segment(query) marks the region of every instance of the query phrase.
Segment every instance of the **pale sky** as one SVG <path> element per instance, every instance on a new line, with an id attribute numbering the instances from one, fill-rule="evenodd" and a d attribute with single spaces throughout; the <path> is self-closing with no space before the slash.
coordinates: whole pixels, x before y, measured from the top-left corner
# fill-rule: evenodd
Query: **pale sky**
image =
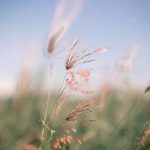
<path id="1" fill-rule="evenodd" d="M 150 80 L 150 71 L 149 67 L 150 63 L 150 15 L 150 0 L 84 0 L 81 5 L 68 30 L 65 35 L 65 42 L 62 44 L 67 45 L 76 38 L 81 38 L 87 46 L 109 46 L 110 50 L 103 55 L 101 66 L 105 67 L 112 68 L 124 49 L 130 49 L 135 44 L 139 45 L 139 49 L 137 53 L 137 57 L 135 59 L 134 68 L 131 74 L 131 79 L 142 81 Z M 52 0 L 0 0 L 0 90 L 3 91 L 12 90 L 24 61 L 25 61 L 27 65 L 34 55 L 35 59 L 33 68 L 37 66 L 45 66 L 47 59 L 46 55 L 44 51 L 50 28 L 53 23 L 53 18 L 58 1 Z M 68 8 L 72 8 L 74 4 L 68 2 Z M 34 49 L 34 52 L 29 53 L 30 49 Z M 80 3 L 81 0 L 78 0 L 74 3 Z M 72 0 L 66 0 L 67 2 Z"/>

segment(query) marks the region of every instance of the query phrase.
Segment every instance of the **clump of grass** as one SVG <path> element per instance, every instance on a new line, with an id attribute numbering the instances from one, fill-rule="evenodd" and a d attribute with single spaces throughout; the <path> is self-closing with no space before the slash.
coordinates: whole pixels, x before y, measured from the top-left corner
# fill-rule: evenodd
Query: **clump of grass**
<path id="1" fill-rule="evenodd" d="M 41 120 L 42 124 L 41 138 L 40 136 L 41 142 L 40 148 L 41 150 L 45 147 L 46 143 L 51 143 L 52 137 L 55 132 L 56 132 L 55 127 L 55 123 L 56 117 L 59 117 L 58 114 L 64 105 L 68 98 L 69 97 L 64 94 L 65 93 L 65 89 L 68 87 L 71 91 L 73 86 L 69 83 L 72 82 L 73 82 L 75 76 L 78 75 L 82 76 L 86 82 L 84 83 L 88 83 L 89 78 L 89 75 L 87 71 L 80 71 L 77 73 L 72 76 L 74 76 L 71 80 L 70 82 L 65 82 L 67 83 L 64 82 L 66 79 L 69 74 L 70 76 L 69 71 L 72 70 L 73 72 L 73 69 L 81 64 L 86 64 L 97 60 L 95 59 L 91 59 L 90 56 L 91 56 L 97 52 L 97 50 L 92 50 L 90 53 L 90 50 L 86 49 L 78 51 L 76 51 L 76 47 L 79 41 L 80 40 L 76 40 L 68 51 L 68 53 L 66 59 L 66 63 L 65 70 L 66 68 L 66 73 L 63 80 L 60 88 L 58 94 L 57 98 L 55 100 L 55 104 L 53 108 L 51 117 L 53 122 L 53 124 L 49 125 L 49 121 L 48 118 L 49 114 L 48 114 L 50 110 L 49 109 L 50 101 L 51 97 L 50 92 L 49 90 L 45 108 L 44 117 L 42 121 Z M 68 121 L 72 121 L 73 120 L 79 116 L 79 114 L 92 111 L 92 104 L 88 102 L 82 102 L 77 105 L 73 111 L 66 116 L 66 120 L 64 117 L 64 120 Z M 57 38 L 61 32 L 62 29 L 59 30 L 52 37 L 49 42 L 49 44 L 48 51 L 50 55 L 50 59 L 54 61 L 54 55 L 53 55 L 55 47 L 55 42 L 57 39 Z M 80 88 L 80 91 L 82 91 L 83 94 L 91 94 L 93 93 L 86 90 L 81 90 L 81 86 L 83 85 L 79 84 L 78 89 Z M 51 66 L 50 70 L 51 74 L 50 78 L 52 77 L 53 65 L 54 62 L 51 61 L 50 66 Z M 58 141 L 53 145 L 59 145 L 60 141 Z M 48 136 L 49 132 L 51 134 Z M 80 81 L 81 80 L 77 81 L 80 82 Z M 65 83 L 65 88 L 64 86 Z"/>

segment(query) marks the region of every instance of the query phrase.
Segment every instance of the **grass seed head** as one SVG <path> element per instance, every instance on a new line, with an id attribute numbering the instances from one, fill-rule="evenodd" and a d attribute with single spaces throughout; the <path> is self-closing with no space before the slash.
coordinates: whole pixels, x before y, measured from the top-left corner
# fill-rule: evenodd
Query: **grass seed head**
<path id="1" fill-rule="evenodd" d="M 73 121 L 77 120 L 77 117 L 81 114 L 88 112 L 92 112 L 92 104 L 90 103 L 84 102 L 80 102 L 73 110 L 73 111 L 68 114 L 66 118 L 66 121 Z"/>
<path id="2" fill-rule="evenodd" d="M 77 45 L 79 42 L 79 40 L 76 40 L 72 45 L 68 52 L 66 59 L 66 70 L 69 70 L 80 64 L 82 64 L 92 62 L 96 60 L 97 59 L 89 58 L 94 55 L 93 54 L 97 52 L 97 50 L 91 51 L 91 53 L 88 49 L 84 49 L 80 51 L 76 52 L 75 53 L 75 49 Z"/>
<path id="3" fill-rule="evenodd" d="M 57 40 L 58 42 L 58 37 L 59 39 L 61 35 L 64 31 L 64 26 L 60 26 L 53 34 L 52 32 L 52 35 L 49 40 L 48 45 L 48 52 L 49 54 L 53 53 L 54 49 L 55 51 Z"/>

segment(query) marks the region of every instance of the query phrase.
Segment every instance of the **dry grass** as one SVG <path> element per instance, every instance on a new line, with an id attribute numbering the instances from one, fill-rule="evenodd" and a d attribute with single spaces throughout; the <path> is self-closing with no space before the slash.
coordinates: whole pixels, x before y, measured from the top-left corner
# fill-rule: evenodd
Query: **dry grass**
<path id="1" fill-rule="evenodd" d="M 66 70 L 69 70 L 76 66 L 77 66 L 81 64 L 92 62 L 96 60 L 97 59 L 90 59 L 89 57 L 93 55 L 93 54 L 97 52 L 97 50 L 93 50 L 91 53 L 88 49 L 84 49 L 78 52 L 75 52 L 75 48 L 77 45 L 79 41 L 80 40 L 76 40 L 71 47 L 68 52 L 66 59 Z"/>
<path id="2" fill-rule="evenodd" d="M 83 86 L 79 83 L 81 82 L 79 79 L 78 83 L 78 87 L 77 84 L 74 84 L 75 77 L 78 76 L 84 80 L 84 85 L 85 83 L 87 84 L 89 80 L 89 78 L 90 72 L 86 70 L 81 70 L 74 74 L 69 82 L 64 82 L 65 80 L 68 81 L 67 79 L 70 75 L 69 71 L 72 70 L 72 73 L 74 68 L 74 67 L 78 66 L 81 64 L 86 64 L 97 60 L 95 59 L 91 59 L 91 56 L 99 51 L 95 50 L 91 51 L 87 49 L 77 51 L 76 48 L 78 44 L 79 40 L 76 40 L 68 51 L 68 53 L 66 59 L 66 68 L 66 73 L 63 80 L 60 88 L 58 94 L 57 98 L 55 100 L 55 104 L 53 108 L 51 117 L 53 122 L 53 124 L 49 125 L 48 122 L 49 122 L 48 119 L 49 114 L 48 114 L 50 110 L 48 110 L 50 103 L 51 96 L 50 94 L 50 90 L 48 93 L 47 102 L 45 107 L 44 117 L 42 121 L 41 120 L 42 124 L 41 138 L 40 136 L 41 142 L 40 149 L 42 150 L 46 142 L 50 139 L 49 143 L 50 142 L 51 142 L 53 132 L 55 131 L 55 123 L 56 117 L 59 117 L 58 114 L 64 105 L 66 103 L 69 96 L 70 95 L 64 95 L 66 87 L 67 88 L 71 91 L 75 89 L 74 87 L 76 87 L 76 92 L 77 90 L 77 89 L 84 94 L 92 94 L 93 92 L 80 88 Z M 92 106 L 93 106 L 91 102 L 81 102 L 80 104 L 73 109 L 71 113 L 70 112 L 66 118 L 66 121 L 73 121 L 78 116 L 83 113 L 92 111 Z M 50 59 L 52 60 L 50 66 L 51 66 L 50 70 L 51 74 L 50 78 L 52 77 L 53 65 L 54 61 L 56 60 L 52 59 L 55 57 L 53 53 L 54 51 L 57 39 L 61 33 L 63 29 L 61 27 L 58 31 L 53 34 L 49 41 L 48 50 L 48 51 L 50 54 Z M 45 132 L 50 132 L 50 138 L 47 138 L 47 133 Z M 59 144 L 58 140 L 55 145 L 59 145 L 58 142 Z"/>

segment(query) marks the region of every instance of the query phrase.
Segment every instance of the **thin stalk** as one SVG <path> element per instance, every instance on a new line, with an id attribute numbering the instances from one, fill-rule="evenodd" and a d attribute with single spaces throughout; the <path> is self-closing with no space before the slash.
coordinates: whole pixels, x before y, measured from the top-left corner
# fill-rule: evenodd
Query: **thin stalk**
<path id="1" fill-rule="evenodd" d="M 68 85 L 66 85 L 62 90 L 60 94 L 58 95 L 57 102 L 63 94 Z"/>
<path id="2" fill-rule="evenodd" d="M 49 105 L 50 101 L 50 93 L 51 89 L 50 87 L 48 93 L 47 97 L 46 108 L 44 114 L 44 120 L 43 118 L 42 123 L 43 127 L 41 133 L 41 137 L 40 138 L 42 143 L 45 139 L 44 137 L 45 131 L 46 123 L 48 112 Z M 50 54 L 50 84 L 51 82 L 52 75 L 53 65 L 53 54 Z"/>
<path id="3" fill-rule="evenodd" d="M 67 74 L 67 71 L 65 74 L 62 82 L 58 93 L 58 97 L 56 99 L 56 103 L 54 104 L 54 108 L 56 104 L 59 99 L 63 93 L 64 91 L 64 87 L 62 90 L 62 88 L 64 84 L 65 79 Z M 66 88 L 66 87 L 65 86 L 65 88 Z"/>
<path id="4" fill-rule="evenodd" d="M 65 90 L 67 88 L 67 85 L 64 88 L 63 87 L 64 86 L 64 82 L 66 78 L 67 72 L 65 74 L 64 78 L 63 79 L 59 92 L 58 92 L 58 96 L 56 100 L 56 103 L 54 104 L 54 108 L 55 108 L 54 111 L 52 113 L 53 114 L 53 117 L 54 117 L 52 120 L 53 120 L 53 124 L 55 122 L 55 119 L 54 118 L 55 118 L 56 110 L 57 110 L 57 108 L 61 102 L 60 97 L 61 98 L 61 96 L 62 96 Z M 63 89 L 62 88 L 63 88 Z"/>
<path id="5" fill-rule="evenodd" d="M 61 92 L 62 93 L 61 91 L 65 81 L 67 73 L 67 70 L 66 72 L 63 79 L 62 83 L 60 87 L 60 89 L 58 93 L 59 96 Z"/>

